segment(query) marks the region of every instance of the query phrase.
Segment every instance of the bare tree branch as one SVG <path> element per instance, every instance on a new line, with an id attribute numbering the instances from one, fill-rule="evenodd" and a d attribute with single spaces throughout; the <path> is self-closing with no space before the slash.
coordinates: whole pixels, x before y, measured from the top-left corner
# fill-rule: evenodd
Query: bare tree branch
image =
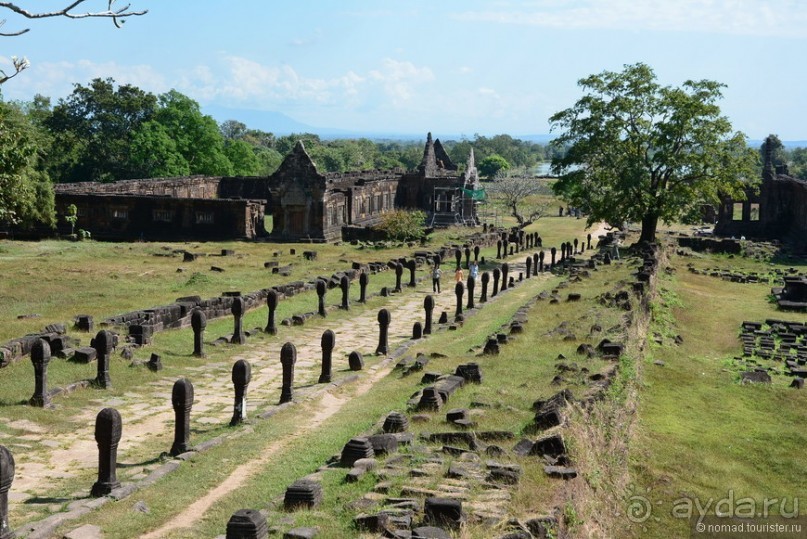
<path id="1" fill-rule="evenodd" d="M 29 19 L 37 19 L 59 17 L 64 17 L 72 19 L 93 18 L 111 18 L 117 28 L 124 22 L 124 18 L 135 16 L 141 16 L 146 14 L 149 10 L 131 11 L 131 4 L 127 4 L 121 8 L 113 9 L 113 5 L 116 0 L 107 0 L 108 5 L 107 10 L 103 11 L 76 13 L 73 10 L 88 0 L 73 0 L 70 4 L 63 8 L 58 10 L 47 12 L 33 12 L 19 6 L 14 2 L 10 2 L 0 1 L 0 9 L 5 9 L 12 12 Z M 12 37 L 21 35 L 29 31 L 30 27 L 22 30 L 14 32 L 0 32 L 0 36 L 5 37 Z"/>
<path id="2" fill-rule="evenodd" d="M 11 79 L 15 77 L 30 65 L 26 58 L 19 58 L 14 55 L 11 59 L 14 69 L 14 73 L 8 76 L 4 70 L 0 69 L 0 85 Z"/>
<path id="3" fill-rule="evenodd" d="M 15 32 L 5 33 L 7 32 L 0 32 L 0 37 L 15 37 L 23 34 L 29 31 L 31 29 L 25 29 Z M 1 28 L 4 24 L 5 26 L 6 20 L 5 19 L 1 20 L 0 21 L 0 26 Z"/>
<path id="4" fill-rule="evenodd" d="M 507 170 L 498 172 L 488 190 L 489 190 L 494 198 L 510 210 L 511 214 L 517 221 L 520 226 L 539 218 L 547 213 L 548 204 L 536 203 L 532 199 L 534 195 L 547 194 L 547 189 L 539 180 L 529 177 L 524 170 Z"/>
<path id="5" fill-rule="evenodd" d="M 120 28 L 127 17 L 146 15 L 149 10 L 131 11 L 131 4 L 127 4 L 121 8 L 113 9 L 113 5 L 117 0 L 107 0 L 107 10 L 101 11 L 80 13 L 72 12 L 76 8 L 88 0 L 73 0 L 70 4 L 59 10 L 47 12 L 33 12 L 21 7 L 14 2 L 0 1 L 0 10 L 6 10 L 29 19 L 36 19 L 62 17 L 73 19 L 92 18 L 111 18 L 116 27 Z M 12 57 L 13 74 L 9 75 L 0 68 L 0 86 L 30 66 L 27 58 Z M 30 31 L 30 27 L 18 31 L 10 32 L 0 32 L 0 37 L 14 37 L 22 35 Z M 0 23 L 0 27 L 5 26 L 6 20 L 2 19 Z"/>

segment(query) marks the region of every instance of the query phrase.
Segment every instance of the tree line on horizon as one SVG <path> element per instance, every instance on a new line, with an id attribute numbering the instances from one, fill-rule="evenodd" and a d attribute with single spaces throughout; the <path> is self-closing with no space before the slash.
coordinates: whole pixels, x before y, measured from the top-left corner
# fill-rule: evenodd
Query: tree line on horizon
<path id="1" fill-rule="evenodd" d="M 5 155 L 0 172 L 0 224 L 30 226 L 38 224 L 53 226 L 55 221 L 52 183 L 98 182 L 197 175 L 228 176 L 265 176 L 273 173 L 298 140 L 302 140 L 320 171 L 331 172 L 400 168 L 410 170 L 420 165 L 423 154 L 423 141 L 373 141 L 365 138 L 325 140 L 312 132 L 280 136 L 250 127 L 234 119 L 218 124 L 211 116 L 203 114 L 197 102 L 175 90 L 156 95 L 129 84 L 116 84 L 114 80 L 96 78 L 86 85 L 75 84 L 72 93 L 53 104 L 51 98 L 37 94 L 29 101 L 0 101 L 0 150 Z M 480 169 L 490 176 L 503 167 L 533 168 L 549 157 L 545 146 L 502 134 L 491 137 L 476 135 L 473 140 L 442 141 L 453 162 L 463 168 L 472 147 Z"/>
<path id="2" fill-rule="evenodd" d="M 129 84 L 117 85 L 114 80 L 96 78 L 87 85 L 75 84 L 73 92 L 53 105 L 49 97 L 37 95 L 30 101 L 0 101 L 0 151 L 3 157 L 0 167 L 0 225 L 55 226 L 53 184 L 86 181 L 111 182 L 121 180 L 202 175 L 225 176 L 265 176 L 273 173 L 298 140 L 302 141 L 321 172 L 403 168 L 411 171 L 420 164 L 423 154 L 423 141 L 373 141 L 365 138 L 325 140 L 311 133 L 277 136 L 273 133 L 251 128 L 239 121 L 228 120 L 219 124 L 210 116 L 203 114 L 197 102 L 175 90 L 155 95 Z M 471 139 L 441 141 L 451 159 L 462 169 L 472 149 L 481 175 L 490 179 L 511 168 L 530 178 L 536 165 L 551 160 L 555 163 L 571 163 L 584 157 L 568 154 L 581 148 L 573 139 L 560 137 L 547 146 L 517 139 L 505 134 L 488 137 L 477 134 Z M 792 176 L 807 179 L 807 148 L 786 149 L 775 135 L 774 164 L 787 164 Z M 560 174 L 559 194 L 570 200 L 583 192 L 568 187 L 580 169 L 571 168 Z M 605 141 L 598 154 L 618 147 L 625 141 Z M 554 122 L 560 126 L 561 115 Z"/>

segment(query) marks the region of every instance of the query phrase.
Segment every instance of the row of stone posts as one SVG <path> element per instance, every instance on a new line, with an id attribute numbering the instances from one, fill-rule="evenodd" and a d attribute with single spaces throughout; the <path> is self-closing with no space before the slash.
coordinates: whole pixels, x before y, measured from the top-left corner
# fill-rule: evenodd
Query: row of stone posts
<path id="1" fill-rule="evenodd" d="M 50 405 L 50 397 L 47 387 L 47 368 L 51 357 L 49 344 L 41 339 L 32 349 L 31 358 L 35 371 L 35 391 L 29 402 L 33 406 L 46 407 Z M 100 330 L 93 341 L 97 359 L 97 375 L 94 381 L 101 388 L 111 387 L 109 368 L 110 358 L 114 343 L 114 335 L 106 330 Z M 191 324 L 194 335 L 194 345 L 193 356 L 204 357 L 204 333 L 207 323 L 205 313 L 200 309 L 194 309 L 191 315 Z M 234 317 L 234 330 L 231 343 L 245 343 L 242 318 L 245 310 L 245 300 L 241 296 L 233 298 L 231 310 Z M 467 286 L 468 293 L 467 308 L 474 309 L 475 280 L 469 276 L 466 285 L 458 282 L 455 288 L 458 304 L 455 319 L 460 321 L 463 315 L 461 303 Z M 507 262 L 492 271 L 493 283 L 491 297 L 495 297 L 499 291 L 507 289 L 509 266 Z M 266 332 L 272 335 L 277 335 L 275 314 L 279 299 L 276 290 L 271 290 L 267 295 L 266 303 L 269 311 Z M 378 323 L 382 329 L 376 353 L 388 354 L 388 345 L 386 341 L 386 329 L 389 324 L 389 312 L 385 310 L 379 313 Z M 536 274 L 544 271 L 545 252 L 541 252 L 526 260 L 527 278 L 531 277 L 534 258 Z M 349 279 L 344 275 L 339 282 L 342 292 L 342 308 L 349 309 Z M 325 282 L 320 280 L 316 283 L 320 315 L 325 315 L 324 298 L 326 287 Z M 487 290 L 491 275 L 485 271 L 481 276 L 482 286 L 480 302 L 487 302 Z M 432 309 L 427 309 L 425 328 L 421 326 L 421 334 L 431 334 L 432 328 L 433 298 Z M 367 274 L 362 272 L 359 279 L 361 288 L 361 297 L 359 301 L 366 301 Z M 572 253 L 572 243 L 561 245 L 561 261 Z M 410 285 L 413 285 L 415 262 L 413 258 L 409 262 Z M 551 269 L 556 263 L 556 250 L 553 246 L 551 250 Z M 467 253 L 469 259 L 470 250 L 466 248 Z M 403 268 L 402 263 L 396 266 Z M 458 249 L 457 256 L 461 255 Z"/>
<path id="2" fill-rule="evenodd" d="M 591 248 L 591 234 L 588 234 L 585 248 L 576 238 L 573 243 L 563 243 L 560 250 L 561 258 L 557 260 L 557 249 L 553 246 L 550 250 L 551 261 L 549 268 L 553 269 L 557 263 L 561 263 L 570 256 Z M 231 342 L 237 344 L 245 343 L 242 319 L 245 309 L 244 299 L 239 296 L 234 298 L 231 310 L 234 317 L 234 330 Z M 194 356 L 201 357 L 205 354 L 202 334 L 206 326 L 205 314 L 197 308 L 192 315 L 192 327 L 194 331 Z M 268 320 L 265 330 L 268 334 L 277 335 L 275 313 L 278 303 L 277 291 L 272 290 L 267 294 Z M 404 263 L 397 262 L 395 266 L 396 280 L 395 291 L 401 291 L 401 278 L 404 266 L 410 270 L 410 287 L 416 286 L 416 260 L 411 259 Z M 543 272 L 545 268 L 545 252 L 541 251 L 526 259 L 526 277 Z M 491 297 L 496 296 L 499 289 L 499 280 L 501 277 L 501 290 L 508 288 L 508 264 L 504 263 L 493 271 L 494 284 Z M 327 316 L 325 305 L 326 283 L 320 279 L 315 285 L 318 298 L 318 314 L 323 317 Z M 346 275 L 339 280 L 342 294 L 341 308 L 348 311 L 350 307 L 349 297 L 350 280 Z M 362 272 L 359 277 L 360 291 L 360 303 L 366 303 L 366 290 L 369 280 L 366 273 Z M 541 238 L 536 233 L 525 235 L 522 230 L 520 234 L 528 239 L 527 245 L 541 244 Z M 98 384 L 104 387 L 108 380 L 108 361 L 107 374 L 102 376 L 99 365 Z M 469 290 L 469 304 L 473 303 L 473 284 L 469 278 L 467 286 Z M 469 267 L 471 250 L 465 246 L 465 266 Z M 457 266 L 461 265 L 462 251 L 458 249 L 455 252 Z M 474 246 L 474 262 L 478 261 L 479 247 Z M 483 291 L 486 292 L 485 281 L 490 279 L 482 274 Z M 487 295 L 483 292 L 481 301 L 485 301 Z M 501 252 L 496 256 L 501 259 Z"/>
<path id="3" fill-rule="evenodd" d="M 98 478 L 91 488 L 91 497 L 106 496 L 121 485 L 116 475 L 118 445 L 122 436 L 122 421 L 120 413 L 115 408 L 105 408 L 97 414 L 95 425 L 95 437 L 99 452 Z M 171 402 L 175 413 L 174 439 L 170 452 L 173 457 L 190 450 L 190 415 L 194 398 L 194 386 L 188 379 L 181 378 L 173 385 Z M 8 493 L 14 478 L 15 464 L 12 453 L 5 446 L 0 446 L 0 539 L 11 539 L 15 536 L 8 524 Z M 251 377 L 251 364 L 243 359 L 235 362 L 232 369 L 232 380 L 234 388 L 234 403 L 231 427 L 241 423 L 247 418 L 247 392 Z M 29 402 L 36 406 L 46 406 L 50 403 L 47 388 L 47 366 L 50 359 L 50 348 L 46 341 L 40 339 L 33 347 L 32 358 L 36 374 L 36 385 L 34 395 Z M 280 350 L 280 360 L 283 368 L 281 394 L 279 404 L 293 401 L 294 370 L 297 357 L 295 344 L 286 342 Z M 109 387 L 108 362 L 112 347 L 112 334 L 103 329 L 93 341 L 101 363 L 107 366 L 99 369 L 97 380 L 104 381 L 103 387 Z M 331 380 L 332 353 L 335 343 L 335 334 L 327 329 L 322 336 L 322 370 L 319 382 L 328 384 Z M 379 328 L 379 342 L 376 353 L 388 354 L 388 331 L 391 318 L 389 310 L 381 309 L 378 314 Z M 360 370 L 364 364 L 358 352 L 351 352 L 349 362 L 351 370 Z M 193 315 L 195 334 L 204 329 L 204 314 L 198 311 Z"/>
<path id="4" fill-rule="evenodd" d="M 516 235 L 516 241 L 511 241 L 508 232 L 502 232 L 500 239 L 497 240 L 497 259 L 501 259 L 505 258 L 509 255 L 511 256 L 518 253 L 523 250 L 532 249 L 536 247 L 542 247 L 542 240 L 538 232 L 530 233 L 520 230 Z"/>
<path id="5" fill-rule="evenodd" d="M 553 269 L 557 263 L 561 263 L 567 258 L 590 247 L 592 235 L 588 234 L 585 248 L 576 238 L 573 243 L 563 243 L 560 250 L 561 258 L 557 260 L 557 250 L 554 246 L 550 250 L 551 259 L 549 268 Z M 234 316 L 234 331 L 231 342 L 237 344 L 245 343 L 242 321 L 245 308 L 243 298 L 239 297 L 234 298 L 231 310 Z M 204 355 L 202 336 L 206 323 L 204 313 L 196 309 L 192 315 L 192 325 L 194 332 L 194 356 L 200 357 Z M 395 291 L 401 292 L 402 288 L 401 280 L 404 267 L 410 270 L 410 287 L 416 286 L 416 259 L 410 259 L 406 263 L 396 262 L 394 267 L 396 276 Z M 277 335 L 275 313 L 278 303 L 277 291 L 272 290 L 267 294 L 268 320 L 265 330 L 268 334 Z M 535 274 L 542 273 L 545 268 L 545 252 L 541 251 L 526 259 L 526 279 Z M 508 277 L 509 265 L 505 262 L 501 267 L 493 270 L 494 283 L 491 297 L 496 296 L 499 290 L 505 290 L 508 286 Z M 317 280 L 316 289 L 318 300 L 318 314 L 326 318 L 325 298 L 327 286 L 324 280 Z M 340 283 L 342 298 L 340 309 L 349 310 L 350 306 L 349 296 L 350 282 L 348 276 L 342 276 Z M 526 234 L 521 230 L 522 245 L 525 241 L 527 246 L 541 245 L 541 238 L 536 233 Z M 366 303 L 366 290 L 369 280 L 366 273 L 362 272 L 359 277 L 360 291 L 360 303 Z M 469 277 L 467 285 L 469 292 L 469 309 L 473 304 L 473 288 L 475 284 Z M 490 278 L 485 272 L 482 276 L 483 290 L 481 301 L 485 301 L 487 297 L 485 284 Z M 496 258 L 502 258 L 501 247 L 507 247 L 506 233 L 503 233 Z M 469 267 L 471 250 L 467 245 L 464 250 L 466 267 Z M 457 249 L 455 253 L 457 266 L 461 266 L 463 250 Z M 474 246 L 474 261 L 478 262 L 479 246 Z"/>
<path id="6" fill-rule="evenodd" d="M 122 423 L 120 413 L 113 408 L 104 408 L 96 417 L 95 436 L 99 452 L 98 479 L 91 489 L 91 496 L 104 496 L 120 486 L 116 476 L 117 447 L 122 435 Z M 170 454 L 176 456 L 189 450 L 190 414 L 194 397 L 193 384 L 183 377 L 175 382 L 172 392 L 172 403 L 175 413 L 175 434 Z M 31 358 L 35 372 L 35 391 L 29 402 L 33 406 L 45 407 L 51 403 L 47 386 L 47 367 L 51 357 L 50 348 L 46 341 L 40 340 L 32 347 Z M 12 538 L 13 534 L 8 526 L 7 511 L 8 492 L 14 477 L 14 458 L 6 448 L 0 445 L 0 539 Z M 251 366 L 246 360 L 239 360 L 233 365 L 232 376 L 235 394 L 234 411 L 230 424 L 236 425 L 246 420 L 246 395 L 251 376 Z M 100 330 L 92 343 L 96 351 L 98 364 L 95 382 L 101 388 L 110 388 L 109 362 L 114 343 L 114 335 L 106 330 Z M 296 347 L 291 343 L 285 343 L 280 353 L 283 372 L 280 404 L 292 402 Z M 335 334 L 327 329 L 322 335 L 322 371 L 318 382 L 328 384 L 331 380 L 332 353 L 335 345 Z M 190 318 L 194 334 L 194 356 L 204 356 L 203 334 L 207 319 L 201 310 L 195 309 Z M 378 313 L 379 333 L 378 354 L 389 354 L 388 333 L 391 316 L 388 310 L 382 308 Z M 243 342 L 243 331 L 241 322 L 245 307 L 243 298 L 237 297 L 233 301 L 232 312 L 235 318 L 233 342 Z M 493 270 L 493 289 L 491 297 L 497 295 L 500 280 L 502 291 L 507 289 L 509 266 L 505 263 Z M 278 301 L 277 291 L 271 290 L 267 296 L 269 315 L 266 332 L 276 335 L 275 312 Z M 561 261 L 590 247 L 590 233 L 584 248 L 576 238 L 573 243 L 564 243 L 561 247 Z M 432 334 L 434 300 L 432 296 L 424 298 L 425 323 L 421 334 Z M 545 254 L 542 250 L 526 260 L 527 278 L 531 276 L 533 263 L 536 274 L 544 271 Z M 462 320 L 465 285 L 460 281 L 455 288 L 457 299 L 456 320 Z M 474 308 L 475 279 L 469 278 L 467 282 L 468 296 L 467 309 Z M 349 281 L 345 275 L 340 282 L 343 295 L 342 307 L 348 309 Z M 484 272 L 481 277 L 482 287 L 480 302 L 486 302 L 490 273 Z M 325 282 L 319 281 L 317 287 L 322 315 Z M 362 364 L 361 356 L 354 352 L 350 358 L 351 369 Z M 360 301 L 365 301 L 366 273 L 359 275 L 362 292 Z M 414 282 L 414 259 L 409 262 L 411 287 Z M 557 249 L 550 249 L 552 268 L 556 263 Z M 466 248 L 466 266 L 469 262 L 470 250 Z M 478 257 L 478 246 L 473 253 Z"/>

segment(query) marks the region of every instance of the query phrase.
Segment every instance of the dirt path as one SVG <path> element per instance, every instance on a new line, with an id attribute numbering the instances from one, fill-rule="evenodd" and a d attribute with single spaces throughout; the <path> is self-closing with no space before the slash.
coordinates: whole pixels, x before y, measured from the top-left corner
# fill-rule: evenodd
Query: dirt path
<path id="1" fill-rule="evenodd" d="M 190 527 L 196 523 L 215 502 L 238 488 L 259 472 L 263 464 L 269 461 L 277 451 L 286 446 L 289 441 L 314 430 L 343 407 L 350 400 L 345 397 L 338 397 L 329 392 L 321 396 L 315 415 L 300 414 L 305 418 L 300 422 L 297 430 L 292 435 L 270 442 L 261 452 L 261 458 L 244 464 L 235 469 L 221 484 L 156 530 L 143 536 L 142 539 L 157 539 L 174 530 Z M 423 310 L 423 299 L 428 292 L 420 291 L 396 307 L 392 315 L 393 320 L 390 328 L 391 344 L 396 333 L 398 342 L 409 339 L 407 328 L 411 331 L 412 323 L 422 320 Z M 390 363 L 382 368 L 376 365 L 369 377 L 362 379 L 351 396 L 359 396 L 367 392 L 373 385 L 391 372 L 395 364 Z M 357 328 L 366 327 L 368 317 L 374 320 L 377 313 L 373 312 L 370 317 L 365 313 L 361 316 L 346 322 L 351 327 L 352 343 L 369 345 L 367 333 L 359 332 Z M 445 290 L 439 295 L 435 295 L 435 313 L 453 308 L 454 300 Z M 512 262 L 523 263 L 522 257 L 515 257 Z M 308 347 L 319 347 L 318 340 L 316 345 L 309 343 Z M 338 341 L 339 333 L 334 329 Z"/>
<path id="2" fill-rule="evenodd" d="M 247 462 L 238 467 L 223 481 L 214 489 L 175 516 L 158 529 L 141 537 L 141 539 L 157 539 L 174 530 L 190 527 L 196 523 L 214 503 L 240 487 L 261 470 L 262 466 L 272 458 L 277 451 L 288 445 L 290 441 L 314 430 L 336 413 L 350 400 L 346 398 L 340 398 L 329 392 L 323 394 L 316 406 L 318 411 L 306 421 L 298 422 L 298 428 L 293 434 L 274 441 L 265 446 L 262 451 L 259 459 Z M 394 366 L 391 362 L 384 369 L 379 369 L 369 377 L 363 380 L 355 389 L 353 396 L 359 396 L 365 393 L 379 380 L 388 374 Z"/>
<path id="3" fill-rule="evenodd" d="M 173 432 L 174 413 L 171 404 L 171 390 L 175 380 L 166 378 L 145 384 L 120 397 L 112 398 L 103 396 L 84 410 L 68 410 L 69 402 L 60 402 L 61 413 L 77 413 L 82 427 L 53 441 L 44 428 L 30 421 L 15 426 L 24 430 L 24 448 L 14 448 L 17 465 L 10 501 L 12 514 L 24 520 L 32 507 L 25 502 L 45 496 L 43 487 L 57 480 L 67 480 L 97 469 L 97 449 L 94 437 L 94 419 L 96 411 L 106 407 L 118 408 L 123 420 L 123 437 L 120 444 L 118 479 L 124 483 L 136 481 L 147 475 L 159 462 L 134 466 L 127 465 L 151 460 L 156 455 L 144 453 L 141 448 L 159 435 Z M 187 370 L 186 376 L 194 383 L 195 397 L 191 418 L 197 426 L 218 425 L 228 422 L 232 413 L 232 386 L 230 370 L 234 360 L 247 359 L 252 367 L 252 378 L 247 397 L 250 414 L 266 411 L 277 404 L 281 389 L 282 369 L 279 359 L 282 340 L 253 339 L 245 345 L 233 349 L 233 355 L 221 362 L 204 364 Z M 347 355 L 354 350 L 366 355 L 374 353 L 378 340 L 377 310 L 353 308 L 355 315 L 342 320 L 314 319 L 304 326 L 281 329 L 297 347 L 298 355 L 295 371 L 295 387 L 316 384 L 320 373 L 322 331 L 330 329 L 336 334 L 336 345 L 333 354 L 333 372 L 347 369 Z M 411 337 L 413 323 L 423 319 L 423 300 L 428 293 L 425 280 L 416 290 L 407 289 L 401 294 L 390 297 L 386 307 L 392 314 L 388 340 L 392 349 Z M 334 397 L 326 397 L 317 413 L 302 429 L 313 428 L 339 409 L 342 403 Z M 436 316 L 443 310 L 453 311 L 453 295 L 445 291 L 435 296 Z M 90 484 L 76 485 L 75 499 L 88 496 Z M 214 491 L 223 496 L 230 489 L 224 484 Z M 373 372 L 371 381 L 384 373 Z"/>
<path id="4" fill-rule="evenodd" d="M 118 479 L 124 483 L 132 483 L 147 476 L 160 462 L 148 463 L 156 454 L 143 452 L 143 448 L 162 435 L 173 432 L 174 414 L 170 403 L 173 378 L 165 378 L 147 383 L 119 397 L 101 397 L 85 410 L 71 411 L 66 401 L 62 413 L 78 412 L 84 426 L 58 440 L 58 446 L 53 446 L 45 430 L 31 424 L 24 437 L 33 450 L 19 454 L 11 499 L 11 512 L 19 523 L 31 511 L 30 500 L 48 495 L 42 488 L 56 480 L 67 480 L 97 468 L 97 450 L 93 436 L 95 411 L 105 407 L 116 407 L 123 417 L 123 437 L 120 444 Z M 298 360 L 295 367 L 295 386 L 301 393 L 316 385 L 321 369 L 321 334 L 328 328 L 337 336 L 333 356 L 333 373 L 347 369 L 347 355 L 354 350 L 366 355 L 373 354 L 378 342 L 377 309 L 361 309 L 354 307 L 350 317 L 336 320 L 314 318 L 302 327 L 280 328 L 284 339 L 252 339 L 245 345 L 232 348 L 232 354 L 227 359 L 190 368 L 185 375 L 194 385 L 195 398 L 191 418 L 198 427 L 225 424 L 232 415 L 232 386 L 230 371 L 234 361 L 245 358 L 253 368 L 247 398 L 250 415 L 267 411 L 277 405 L 281 389 L 282 369 L 279 359 L 281 346 L 286 339 L 296 345 Z M 311 432 L 343 407 L 348 399 L 326 392 L 313 403 L 314 414 L 300 414 L 299 428 L 290 436 L 267 443 L 259 459 L 239 466 L 227 479 L 146 537 L 161 537 L 171 531 L 191 526 L 217 501 L 242 485 L 292 439 Z M 390 349 L 411 338 L 413 323 L 423 320 L 423 300 L 431 290 L 431 279 L 425 279 L 418 287 L 390 297 L 385 307 L 392 313 L 389 334 Z M 363 394 L 391 371 L 392 366 L 375 363 L 365 370 L 358 383 L 352 386 L 355 394 Z M 454 308 L 453 279 L 447 276 L 443 279 L 443 293 L 435 295 L 435 321 L 443 310 L 452 315 Z M 75 499 L 87 497 L 90 485 L 76 485 Z M 523 254 L 508 259 L 512 267 L 523 264 Z M 170 445 L 170 436 L 163 439 Z"/>
<path id="5" fill-rule="evenodd" d="M 600 222 L 593 228 L 591 232 L 592 240 L 598 239 L 601 236 L 605 236 L 609 232 L 611 228 L 608 224 L 604 222 Z M 592 241 L 592 245 L 596 245 L 596 242 Z"/>

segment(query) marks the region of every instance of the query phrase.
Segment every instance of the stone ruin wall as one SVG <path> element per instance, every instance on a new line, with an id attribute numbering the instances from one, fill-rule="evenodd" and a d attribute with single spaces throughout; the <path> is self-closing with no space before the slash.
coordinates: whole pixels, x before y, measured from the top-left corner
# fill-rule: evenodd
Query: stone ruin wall
<path id="1" fill-rule="evenodd" d="M 379 223 L 382 214 L 396 208 L 396 194 L 402 171 L 398 170 L 319 174 L 313 173 L 307 168 L 310 162 L 301 159 L 297 162 L 290 162 L 268 180 L 270 206 L 272 210 L 274 228 L 270 237 L 282 241 L 306 241 L 321 242 L 342 240 L 344 227 L 373 226 Z"/>
<path id="2" fill-rule="evenodd" d="M 278 170 L 270 176 L 256 177 L 195 176 L 176 178 L 125 180 L 113 183 L 84 182 L 56 185 L 57 213 L 64 215 L 69 204 L 75 204 L 79 211 L 76 229 L 85 229 L 102 239 L 252 239 L 267 235 L 263 223 L 265 212 L 272 212 L 273 228 L 269 236 L 273 241 L 304 241 L 319 242 L 338 241 L 358 227 L 371 227 L 380 223 L 383 214 L 398 208 L 431 212 L 433 208 L 434 187 L 456 188 L 462 185 L 462 179 L 439 141 L 432 142 L 429 134 L 422 163 L 414 173 L 398 169 L 321 174 L 300 142 L 285 158 Z M 62 220 L 59 231 L 66 234 L 71 228 Z M 471 202 L 465 210 L 474 212 Z"/>
<path id="3" fill-rule="evenodd" d="M 372 226 L 379 223 L 381 214 L 396 209 L 396 195 L 401 176 L 399 172 L 390 171 L 378 173 L 372 177 L 366 177 L 356 180 L 351 180 L 350 185 L 340 189 L 347 194 L 346 198 L 348 219 L 345 224 L 360 226 Z M 334 187 L 340 185 L 334 181 Z"/>
<path id="4" fill-rule="evenodd" d="M 56 200 L 57 214 L 64 215 L 68 205 L 75 204 L 78 211 L 76 230 L 84 228 L 93 232 L 93 237 L 101 239 L 132 239 L 155 240 L 195 238 L 220 239 L 253 239 L 263 234 L 264 203 L 240 199 L 231 200 L 188 198 L 175 198 L 167 196 L 122 195 L 112 194 L 78 194 L 61 194 Z"/>
<path id="5" fill-rule="evenodd" d="M 715 234 L 720 236 L 729 237 L 770 240 L 786 240 L 802 246 L 807 245 L 807 182 L 786 176 L 775 176 L 764 180 L 759 194 L 748 192 L 746 201 L 724 200 L 719 208 Z M 759 220 L 751 221 L 751 204 L 759 204 Z M 742 204 L 742 215 L 735 219 L 734 212 L 734 204 Z"/>
<path id="6" fill-rule="evenodd" d="M 807 182 L 794 178 L 779 176 L 767 185 L 761 195 L 761 219 L 768 237 L 780 239 L 786 239 L 802 245 L 807 244 Z"/>
<path id="7" fill-rule="evenodd" d="M 176 198 L 190 198 L 213 199 L 218 197 L 220 177 L 200 176 L 192 176 L 180 178 L 168 178 L 124 180 L 111 183 L 85 182 L 55 184 L 54 189 L 57 196 L 64 194 L 121 194 L 145 196 L 164 196 Z"/>
<path id="8" fill-rule="evenodd" d="M 768 136 L 764 145 L 764 162 L 762 174 L 762 182 L 758 193 L 747 189 L 745 201 L 736 201 L 726 198 L 720 204 L 718 212 L 718 221 L 715 227 L 715 235 L 729 236 L 768 240 L 785 240 L 801 248 L 807 248 L 807 181 L 791 177 L 787 165 L 776 165 L 773 161 L 774 140 Z M 759 220 L 751 220 L 751 204 L 758 204 Z M 742 215 L 734 215 L 736 205 L 742 204 Z"/>
<path id="9" fill-rule="evenodd" d="M 731 237 L 739 237 L 744 236 L 752 238 L 760 238 L 766 236 L 762 222 L 763 216 L 761 215 L 759 220 L 755 221 L 751 221 L 751 204 L 760 204 L 760 215 L 762 212 L 762 206 L 760 203 L 760 196 L 749 189 L 746 193 L 746 200 L 742 201 L 736 201 L 732 199 L 726 199 L 722 200 L 718 208 L 715 227 L 715 234 L 720 236 Z M 734 211 L 735 203 L 742 204 L 742 215 L 735 218 Z"/>

